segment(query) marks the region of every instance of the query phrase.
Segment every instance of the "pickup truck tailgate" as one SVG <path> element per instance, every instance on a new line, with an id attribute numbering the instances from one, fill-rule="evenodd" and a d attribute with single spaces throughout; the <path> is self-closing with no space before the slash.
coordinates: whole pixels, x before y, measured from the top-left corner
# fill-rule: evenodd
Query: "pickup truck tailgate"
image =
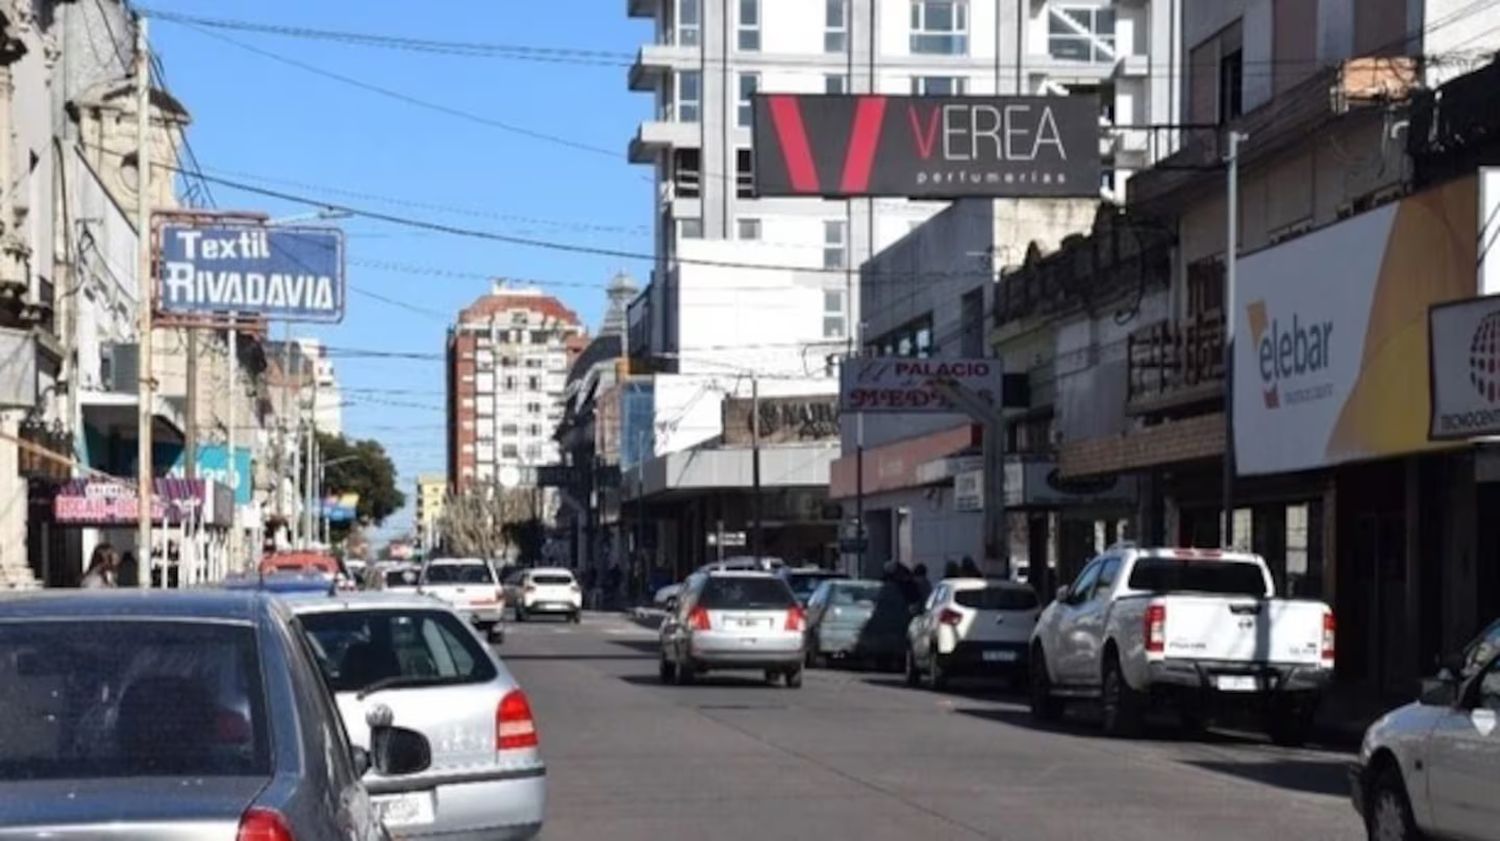
<path id="1" fill-rule="evenodd" d="M 1209 596 L 1175 595 L 1153 599 L 1151 604 L 1164 606 L 1165 642 L 1163 654 L 1166 658 L 1223 661 L 1318 665 L 1322 659 L 1327 606 L 1310 601 Z"/>

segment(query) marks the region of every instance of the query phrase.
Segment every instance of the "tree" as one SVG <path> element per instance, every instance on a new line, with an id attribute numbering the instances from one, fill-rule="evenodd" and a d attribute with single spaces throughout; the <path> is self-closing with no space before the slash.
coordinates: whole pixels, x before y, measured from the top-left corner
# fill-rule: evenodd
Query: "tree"
<path id="1" fill-rule="evenodd" d="M 380 442 L 369 439 L 348 439 L 343 436 L 319 433 L 318 440 L 325 468 L 324 479 L 324 496 L 353 493 L 359 496 L 356 512 L 358 524 L 378 525 L 405 505 L 405 495 L 397 488 L 397 470 Z M 337 541 L 347 535 L 354 523 L 330 523 L 331 536 Z"/>
<path id="2" fill-rule="evenodd" d="M 508 556 L 513 546 L 521 557 L 534 557 L 539 553 L 541 529 L 533 493 L 529 490 L 505 489 L 497 483 L 475 485 L 448 498 L 439 525 L 445 549 L 455 555 L 496 559 Z M 534 530 L 527 527 L 531 523 L 539 524 Z"/>

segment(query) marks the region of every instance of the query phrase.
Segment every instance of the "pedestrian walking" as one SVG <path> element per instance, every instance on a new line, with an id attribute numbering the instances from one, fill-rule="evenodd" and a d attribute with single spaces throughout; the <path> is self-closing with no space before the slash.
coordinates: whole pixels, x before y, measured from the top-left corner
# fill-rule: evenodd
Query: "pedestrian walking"
<path id="1" fill-rule="evenodd" d="M 913 582 L 916 590 L 916 603 L 925 604 L 932 591 L 932 586 L 926 564 L 919 563 L 913 568 L 912 573 Z"/>
<path id="2" fill-rule="evenodd" d="M 89 566 L 80 583 L 80 587 L 85 589 L 108 588 L 116 587 L 116 573 L 118 565 L 118 559 L 111 544 L 107 543 L 99 543 L 93 551 Z"/>
<path id="3" fill-rule="evenodd" d="M 945 563 L 943 577 L 945 579 L 951 579 L 960 577 L 960 566 L 957 561 L 949 560 Z"/>
<path id="4" fill-rule="evenodd" d="M 960 569 L 960 576 L 967 578 L 982 578 L 983 576 L 972 557 L 967 555 L 963 557 Z"/>

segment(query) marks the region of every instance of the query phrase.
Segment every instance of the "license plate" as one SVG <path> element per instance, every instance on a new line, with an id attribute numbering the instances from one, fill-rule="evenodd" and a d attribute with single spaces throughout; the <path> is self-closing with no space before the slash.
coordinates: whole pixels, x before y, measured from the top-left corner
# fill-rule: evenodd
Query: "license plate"
<path id="1" fill-rule="evenodd" d="M 1003 662 L 1007 663 L 1014 662 L 1019 658 L 1017 652 L 1008 650 L 995 650 L 991 651 L 985 651 L 981 654 L 984 662 Z"/>
<path id="2" fill-rule="evenodd" d="M 429 824 L 435 822 L 435 809 L 433 793 L 429 791 L 403 793 L 398 795 L 374 797 L 371 800 L 382 823 L 388 828 Z"/>
<path id="3" fill-rule="evenodd" d="M 1215 685 L 1219 691 L 1232 692 L 1254 692 L 1259 690 L 1259 680 L 1254 676 L 1226 675 L 1216 676 Z"/>
<path id="4" fill-rule="evenodd" d="M 737 619 L 734 626 L 741 629 L 756 629 L 768 626 L 770 624 L 760 619 Z"/>

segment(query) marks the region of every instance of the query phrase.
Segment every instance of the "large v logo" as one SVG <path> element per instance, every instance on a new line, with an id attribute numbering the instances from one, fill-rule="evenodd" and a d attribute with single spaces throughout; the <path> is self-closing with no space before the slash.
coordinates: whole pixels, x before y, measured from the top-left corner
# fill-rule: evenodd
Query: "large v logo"
<path id="1" fill-rule="evenodd" d="M 817 194 L 822 192 L 819 175 L 797 96 L 791 95 L 768 96 L 769 111 L 792 188 L 795 192 Z M 841 194 L 859 193 L 867 190 L 879 142 L 887 101 L 883 96 L 858 96 L 837 191 Z"/>

